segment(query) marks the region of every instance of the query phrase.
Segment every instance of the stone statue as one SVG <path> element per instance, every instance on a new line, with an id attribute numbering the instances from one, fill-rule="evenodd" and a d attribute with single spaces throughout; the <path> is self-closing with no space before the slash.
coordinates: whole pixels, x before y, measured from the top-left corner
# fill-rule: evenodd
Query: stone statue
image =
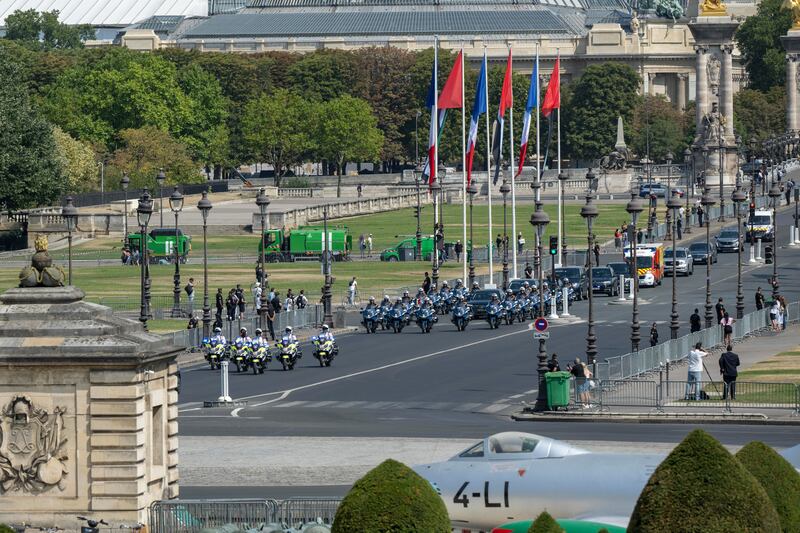
<path id="1" fill-rule="evenodd" d="M 0 424 L 0 492 L 17 491 L 38 493 L 57 485 L 63 491 L 63 480 L 67 472 L 65 462 L 67 458 L 62 449 L 67 440 L 64 434 L 64 418 L 65 408 L 56 407 L 50 415 L 45 410 L 35 407 L 29 397 L 17 396 L 2 410 Z"/>
<path id="2" fill-rule="evenodd" d="M 699 5 L 699 16 L 722 16 L 727 15 L 727 11 L 726 6 L 721 0 L 703 0 Z"/>
<path id="3" fill-rule="evenodd" d="M 718 57 L 712 55 L 709 59 L 706 67 L 707 71 L 708 81 L 710 87 L 711 87 L 714 94 L 717 94 L 720 80 L 720 61 Z"/>
<path id="4" fill-rule="evenodd" d="M 36 253 L 32 256 L 31 265 L 23 268 L 19 275 L 19 287 L 56 287 L 63 286 L 66 278 L 64 271 L 61 267 L 52 265 L 52 259 L 48 253 L 48 242 L 47 237 L 42 235 L 36 238 L 35 243 Z"/>
<path id="5" fill-rule="evenodd" d="M 674 22 L 683 16 L 684 12 L 683 7 L 678 0 L 656 0 L 656 16 L 664 18 L 671 18 Z"/>
<path id="6" fill-rule="evenodd" d="M 800 0 L 784 0 L 781 6 L 783 9 L 787 9 L 791 11 L 792 16 L 793 20 L 792 30 L 800 30 Z"/>

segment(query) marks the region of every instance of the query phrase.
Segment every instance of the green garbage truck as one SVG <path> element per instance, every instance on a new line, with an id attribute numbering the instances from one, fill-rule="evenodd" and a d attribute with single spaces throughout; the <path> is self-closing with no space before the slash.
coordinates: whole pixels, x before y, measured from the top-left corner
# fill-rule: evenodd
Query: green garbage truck
<path id="1" fill-rule="evenodd" d="M 324 228 L 319 226 L 300 226 L 292 231 L 285 231 L 281 229 L 269 229 L 264 231 L 264 240 L 259 242 L 258 249 L 259 259 L 261 254 L 262 244 L 266 246 L 264 250 L 266 262 L 290 262 L 298 260 L 321 258 L 328 240 L 327 246 L 330 251 L 333 260 L 347 260 L 352 250 L 352 238 L 346 226 L 328 226 L 327 239 L 325 239 Z"/>
<path id="2" fill-rule="evenodd" d="M 191 247 L 191 236 L 184 234 L 179 227 L 176 234 L 175 228 L 154 228 L 146 237 L 148 257 L 150 263 L 158 263 L 163 261 L 170 262 L 174 262 L 175 252 L 177 246 L 179 259 L 182 263 L 186 263 Z M 132 252 L 137 251 L 141 254 L 141 233 L 130 233 L 127 239 L 129 248 Z"/>

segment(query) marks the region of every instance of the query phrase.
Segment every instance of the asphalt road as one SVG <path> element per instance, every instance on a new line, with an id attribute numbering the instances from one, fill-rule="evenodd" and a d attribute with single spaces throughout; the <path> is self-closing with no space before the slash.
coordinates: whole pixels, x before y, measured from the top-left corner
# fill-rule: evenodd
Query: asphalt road
<path id="1" fill-rule="evenodd" d="M 457 332 L 445 317 L 428 336 L 411 327 L 399 335 L 384 331 L 371 336 L 362 332 L 338 338 L 341 353 L 330 368 L 320 368 L 306 347 L 306 354 L 294 372 L 273 367 L 263 375 L 230 375 L 231 396 L 249 401 L 244 409 L 204 409 L 201 402 L 218 397 L 219 375 L 201 365 L 184 370 L 180 400 L 180 434 L 189 436 L 427 437 L 434 438 L 479 438 L 498 431 L 518 430 L 536 432 L 560 439 L 676 443 L 692 428 L 685 425 L 608 424 L 594 423 L 514 423 L 507 415 L 525 402 L 534 402 L 537 384 L 536 364 L 537 346 L 527 323 L 490 330 L 484 321 L 471 322 L 466 332 Z M 598 360 L 630 351 L 631 305 L 609 305 L 612 298 L 596 295 L 595 308 Z M 577 319 L 552 321 L 548 352 L 557 352 L 562 363 L 579 356 L 585 359 L 587 302 L 579 302 L 570 309 Z M 800 442 L 794 427 L 725 425 L 706 428 L 725 444 L 738 445 L 757 439 L 782 448 Z M 669 338 L 669 316 L 671 308 L 671 279 L 667 277 L 661 287 L 640 289 L 640 313 L 642 345 L 646 345 L 650 323 L 657 322 L 662 341 Z M 699 308 L 702 317 L 705 298 L 705 265 L 698 265 L 692 277 L 678 277 L 677 287 L 682 334 L 688 333 L 688 318 L 694 308 Z M 720 254 L 718 263 L 712 266 L 712 305 L 721 296 L 729 311 L 735 311 L 736 279 L 736 254 Z M 778 251 L 782 293 L 789 302 L 800 300 L 800 284 L 796 283 L 800 247 L 783 247 Z M 743 256 L 743 286 L 746 313 L 755 309 L 753 295 L 758 285 L 768 294 L 772 265 L 747 265 L 747 248 Z M 781 224 L 779 242 L 785 242 L 790 213 L 779 216 Z M 198 488 L 198 495 L 230 496 L 230 492 Z M 695 228 L 692 236 L 705 235 Z"/>

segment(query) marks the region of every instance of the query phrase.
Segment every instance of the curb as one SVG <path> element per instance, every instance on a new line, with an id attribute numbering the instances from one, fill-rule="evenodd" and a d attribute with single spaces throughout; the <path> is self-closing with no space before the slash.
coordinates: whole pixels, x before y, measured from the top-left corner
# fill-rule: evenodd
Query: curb
<path id="1" fill-rule="evenodd" d="M 595 423 L 629 423 L 652 424 L 733 424 L 756 425 L 800 426 L 800 417 L 770 419 L 767 415 L 759 413 L 731 414 L 727 415 L 714 413 L 696 413 L 688 415 L 677 413 L 646 414 L 606 413 L 552 413 L 534 414 L 521 412 L 511 415 L 511 419 L 518 422 L 572 422 Z"/>

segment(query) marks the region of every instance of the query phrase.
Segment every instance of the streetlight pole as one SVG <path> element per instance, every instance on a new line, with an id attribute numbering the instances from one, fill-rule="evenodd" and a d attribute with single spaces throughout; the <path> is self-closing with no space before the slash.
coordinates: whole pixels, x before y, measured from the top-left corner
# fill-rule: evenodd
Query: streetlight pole
<path id="1" fill-rule="evenodd" d="M 68 285 L 72 285 L 72 235 L 73 230 L 76 228 L 78 215 L 77 209 L 74 205 L 72 196 L 68 196 L 66 199 L 66 203 L 62 208 L 62 216 L 65 220 L 68 233 Z"/>
<path id="2" fill-rule="evenodd" d="M 676 237 L 677 229 L 671 230 L 672 250 L 672 300 L 670 328 L 671 335 L 671 339 L 678 339 L 679 324 L 678 320 L 679 316 L 677 310 L 676 277 L 676 266 L 677 262 L 676 245 Z M 672 212 L 672 220 L 676 225 L 679 215 L 679 210 L 681 206 L 681 202 L 677 191 L 673 190 L 671 198 L 667 203 L 668 212 Z"/>
<path id="3" fill-rule="evenodd" d="M 127 173 L 123 173 L 120 183 L 124 193 L 124 238 L 123 243 L 127 246 L 129 242 L 128 237 L 128 196 L 127 194 L 130 180 Z"/>
<path id="4" fill-rule="evenodd" d="M 474 254 L 473 220 L 473 200 L 478 191 L 478 189 L 473 181 L 467 188 L 467 192 L 469 196 L 469 243 L 465 243 L 464 253 L 469 253 L 469 285 L 470 289 L 475 279 Z"/>
<path id="5" fill-rule="evenodd" d="M 537 272 L 537 281 L 539 297 L 538 316 L 544 317 L 544 309 L 543 270 L 541 267 L 542 261 L 542 239 L 545 228 L 550 222 L 548 215 L 543 211 L 541 202 L 537 200 L 535 212 L 531 215 L 530 220 L 531 225 L 535 228 L 537 241 L 537 261 L 540 266 Z M 543 411 L 547 409 L 547 393 L 545 379 L 545 374 L 548 370 L 547 365 L 547 356 L 546 339 L 542 338 L 539 341 L 537 375 L 538 373 L 538 390 L 536 402 L 534 408 L 535 411 Z"/>
<path id="6" fill-rule="evenodd" d="M 209 213 L 212 208 L 212 204 L 208 198 L 208 192 L 203 190 L 201 199 L 197 206 L 201 213 L 203 221 L 203 250 L 204 290 L 203 313 L 203 337 L 208 337 L 210 333 L 211 315 L 209 301 L 208 278 L 207 232 L 207 221 Z"/>
<path id="7" fill-rule="evenodd" d="M 776 180 L 772 185 L 768 193 L 773 211 L 773 237 L 772 241 L 773 257 L 773 278 L 772 285 L 773 289 L 772 293 L 773 301 L 777 300 L 779 296 L 779 283 L 777 271 L 777 265 L 778 233 L 777 209 L 780 203 L 780 199 L 781 195 L 779 183 Z"/>
<path id="8" fill-rule="evenodd" d="M 437 201 L 442 187 L 437 179 L 429 188 L 430 193 L 433 199 L 434 222 L 433 235 L 433 249 L 432 258 L 433 262 L 432 271 L 432 288 L 438 288 L 439 268 L 439 250 L 438 246 L 439 236 L 439 231 L 437 213 Z"/>
<path id="9" fill-rule="evenodd" d="M 685 168 L 687 179 L 685 195 L 686 199 L 685 205 L 684 222 L 684 226 L 683 233 L 692 234 L 691 227 L 691 210 L 689 201 L 690 197 L 690 189 L 693 197 L 694 191 L 694 178 L 692 152 L 688 147 L 683 151 Z"/>
<path id="10" fill-rule="evenodd" d="M 701 204 L 705 210 L 706 224 L 706 261 L 705 300 L 705 328 L 712 328 L 713 320 L 711 301 L 711 262 L 710 233 L 709 208 L 716 203 L 711 196 L 709 188 L 706 184 L 701 200 Z"/>
<path id="11" fill-rule="evenodd" d="M 156 177 L 157 184 L 159 189 L 159 200 L 160 222 L 160 227 L 163 227 L 163 185 L 166 179 L 166 176 L 162 167 Z"/>
<path id="12" fill-rule="evenodd" d="M 179 225 L 179 214 L 183 208 L 184 198 L 180 192 L 178 186 L 176 185 L 172 194 L 169 199 L 170 207 L 174 214 L 175 220 L 175 233 L 174 252 L 175 270 L 173 282 L 174 282 L 173 295 L 173 308 L 171 314 L 172 318 L 179 318 L 183 315 L 180 305 L 180 264 L 179 243 L 180 245 L 178 223 Z"/>
<path id="13" fill-rule="evenodd" d="M 256 204 L 259 210 L 261 225 L 260 249 L 261 247 L 260 260 L 262 272 L 261 283 L 261 289 L 259 299 L 259 321 L 262 331 L 265 327 L 264 316 L 267 311 L 266 307 L 267 305 L 267 276 L 265 258 L 265 246 L 266 248 L 265 236 L 267 207 L 271 203 L 265 192 L 265 189 L 261 188 L 256 198 Z M 327 231 L 325 231 L 323 238 L 323 242 L 327 243 Z"/>
<path id="14" fill-rule="evenodd" d="M 502 271 L 503 279 L 503 291 L 507 290 L 509 285 L 508 253 L 508 241 L 509 241 L 507 233 L 507 197 L 511 189 L 506 180 L 504 179 L 502 184 L 499 190 L 503 197 L 503 267 Z"/>
<path id="15" fill-rule="evenodd" d="M 146 187 L 139 199 L 137 210 L 137 219 L 140 229 L 141 266 L 140 271 L 140 313 L 139 320 L 142 324 L 145 331 L 147 331 L 147 323 L 149 316 L 149 289 L 148 284 L 149 272 L 147 266 L 148 264 L 147 229 L 152 212 L 152 199 Z"/>
<path id="16" fill-rule="evenodd" d="M 634 294 L 631 327 L 631 341 L 632 351 L 635 352 L 639 350 L 640 334 L 640 329 L 638 317 L 638 297 L 639 281 L 637 259 L 637 241 L 636 237 L 637 231 L 636 227 L 639 216 L 644 208 L 637 194 L 632 192 L 630 201 L 626 206 L 626 211 L 630 214 L 631 220 L 629 241 L 631 249 L 631 276 Z"/>
<path id="17" fill-rule="evenodd" d="M 731 199 L 734 204 L 736 210 L 737 230 L 738 243 L 737 244 L 737 285 L 736 308 L 736 318 L 739 319 L 743 318 L 744 305 L 743 301 L 742 284 L 742 247 L 743 249 L 742 239 L 741 210 L 743 202 L 747 200 L 747 196 L 742 190 L 741 183 L 737 183 L 736 188 L 732 194 Z"/>
<path id="18" fill-rule="evenodd" d="M 590 169 L 586 176 L 589 181 L 590 187 L 586 195 L 586 203 L 582 208 L 580 214 L 586 220 L 588 232 L 587 235 L 587 252 L 589 295 L 588 328 L 586 340 L 587 344 L 586 352 L 588 364 L 592 365 L 592 372 L 595 376 L 597 371 L 596 364 L 596 358 L 597 352 L 595 328 L 593 313 L 593 289 L 592 260 L 591 260 L 593 240 L 593 221 L 599 214 L 598 208 L 593 202 L 593 196 L 591 192 L 591 185 L 594 175 Z"/>

